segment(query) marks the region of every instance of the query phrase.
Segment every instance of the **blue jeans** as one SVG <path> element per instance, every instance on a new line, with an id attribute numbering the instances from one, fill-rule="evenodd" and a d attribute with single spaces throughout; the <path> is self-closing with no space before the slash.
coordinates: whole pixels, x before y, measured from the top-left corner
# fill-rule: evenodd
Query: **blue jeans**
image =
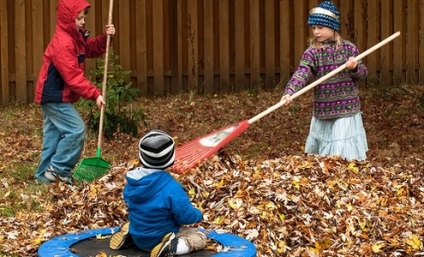
<path id="1" fill-rule="evenodd" d="M 79 113 L 75 108 L 72 103 L 46 103 L 41 105 L 41 109 L 43 114 L 43 145 L 40 163 L 35 175 L 37 179 L 47 182 L 43 174 L 47 170 L 49 166 L 53 166 L 54 169 L 63 172 L 69 172 L 76 166 L 82 154 L 86 132 L 86 127 L 84 122 Z"/>

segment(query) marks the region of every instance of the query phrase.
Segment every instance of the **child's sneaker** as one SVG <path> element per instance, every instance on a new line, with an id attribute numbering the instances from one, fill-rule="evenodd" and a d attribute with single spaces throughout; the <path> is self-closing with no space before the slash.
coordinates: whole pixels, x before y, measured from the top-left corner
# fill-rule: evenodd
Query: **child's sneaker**
<path id="1" fill-rule="evenodd" d="M 62 172 L 55 169 L 54 168 L 53 166 L 49 166 L 49 168 L 44 172 L 44 176 L 48 179 L 53 182 L 57 180 L 58 179 L 63 182 L 70 184 L 72 183 L 72 174 L 69 172 Z"/>
<path id="2" fill-rule="evenodd" d="M 112 250 L 118 250 L 122 248 L 129 243 L 130 243 L 128 239 L 130 238 L 129 229 L 129 222 L 125 222 L 121 227 L 119 231 L 113 234 L 110 240 L 110 244 L 109 245 Z"/>
<path id="3" fill-rule="evenodd" d="M 162 257 L 175 256 L 177 248 L 178 242 L 178 238 L 176 238 L 174 233 L 170 232 L 163 237 L 161 242 L 153 248 L 151 252 L 150 257 Z"/>

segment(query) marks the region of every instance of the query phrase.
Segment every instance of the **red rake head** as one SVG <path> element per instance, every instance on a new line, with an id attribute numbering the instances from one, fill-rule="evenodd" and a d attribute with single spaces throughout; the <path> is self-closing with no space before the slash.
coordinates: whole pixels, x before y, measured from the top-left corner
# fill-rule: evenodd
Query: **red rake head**
<path id="1" fill-rule="evenodd" d="M 250 125 L 247 120 L 241 122 L 233 124 L 204 136 L 203 136 L 184 144 L 177 148 L 176 153 L 175 161 L 173 166 L 171 167 L 172 171 L 179 174 L 183 173 L 196 166 L 200 163 L 214 154 L 226 144 L 246 130 Z"/>

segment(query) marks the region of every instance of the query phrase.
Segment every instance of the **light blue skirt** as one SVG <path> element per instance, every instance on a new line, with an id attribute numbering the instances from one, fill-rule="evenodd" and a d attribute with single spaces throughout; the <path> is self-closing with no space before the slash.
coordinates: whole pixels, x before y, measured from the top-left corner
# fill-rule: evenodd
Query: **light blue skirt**
<path id="1" fill-rule="evenodd" d="M 363 124 L 361 112 L 351 117 L 327 120 L 322 120 L 312 117 L 310 127 L 310 131 L 306 141 L 305 152 L 309 154 L 316 154 L 322 156 L 340 156 L 348 160 L 365 160 L 368 149 L 366 134 Z"/>

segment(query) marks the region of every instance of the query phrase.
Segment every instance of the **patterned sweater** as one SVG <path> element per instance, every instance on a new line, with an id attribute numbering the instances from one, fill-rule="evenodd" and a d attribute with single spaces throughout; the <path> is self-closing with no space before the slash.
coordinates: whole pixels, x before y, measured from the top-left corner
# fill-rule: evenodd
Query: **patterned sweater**
<path id="1" fill-rule="evenodd" d="M 360 103 L 359 92 L 357 81 L 365 78 L 367 74 L 367 67 L 359 60 L 356 70 L 345 69 L 315 87 L 314 88 L 314 104 L 313 115 L 318 119 L 331 119 L 352 116 L 360 111 Z M 345 64 L 349 57 L 357 56 L 359 52 L 356 46 L 347 40 L 342 39 L 340 46 L 336 50 L 336 41 L 330 40 L 323 43 L 323 47 L 319 49 L 311 46 L 304 52 L 299 65 L 286 87 L 285 93 L 291 95 L 306 86 L 312 75 L 317 79 L 327 74 L 341 65 Z"/>

